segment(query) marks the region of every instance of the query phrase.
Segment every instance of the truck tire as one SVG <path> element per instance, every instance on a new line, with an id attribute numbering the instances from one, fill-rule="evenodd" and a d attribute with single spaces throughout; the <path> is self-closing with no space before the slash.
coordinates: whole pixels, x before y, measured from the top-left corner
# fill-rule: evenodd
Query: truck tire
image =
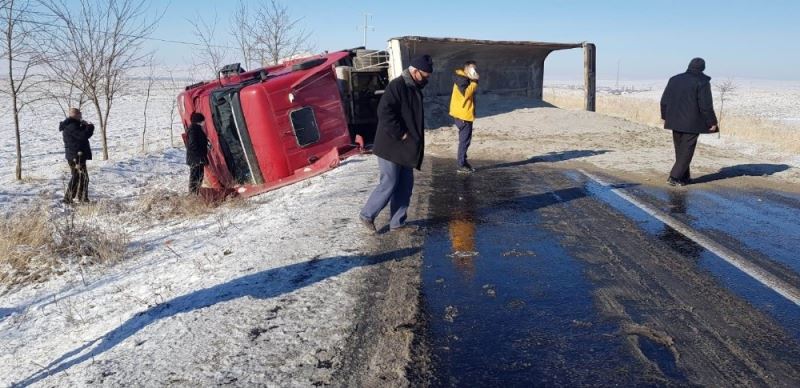
<path id="1" fill-rule="evenodd" d="M 307 70 L 314 67 L 318 66 L 326 62 L 326 58 L 316 58 L 318 59 L 314 59 L 298 63 L 293 65 L 292 68 L 293 71 L 303 70 Z"/>

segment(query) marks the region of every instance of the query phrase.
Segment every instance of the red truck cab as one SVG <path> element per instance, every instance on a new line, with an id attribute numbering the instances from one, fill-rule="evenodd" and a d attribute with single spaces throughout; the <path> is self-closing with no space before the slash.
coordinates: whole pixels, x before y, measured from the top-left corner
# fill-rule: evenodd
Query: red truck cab
<path id="1" fill-rule="evenodd" d="M 220 71 L 218 79 L 189 86 L 178 96 L 179 112 L 185 128 L 190 125 L 189 117 L 194 112 L 201 112 L 206 118 L 205 132 L 209 140 L 209 162 L 205 170 L 204 192 L 250 196 L 290 184 L 336 167 L 341 159 L 358 153 L 345 104 L 349 97 L 336 75 L 336 68 L 352 63 L 353 51 L 342 51 L 289 61 L 278 65 L 244 72 L 238 64 L 227 66 Z"/>

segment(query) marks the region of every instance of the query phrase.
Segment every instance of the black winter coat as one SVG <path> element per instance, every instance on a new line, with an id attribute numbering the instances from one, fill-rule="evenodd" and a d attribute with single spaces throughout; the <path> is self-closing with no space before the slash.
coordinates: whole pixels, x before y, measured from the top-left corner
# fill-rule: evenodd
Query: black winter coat
<path id="1" fill-rule="evenodd" d="M 378 106 L 378 123 L 373 150 L 374 154 L 382 158 L 403 166 L 420 169 L 424 154 L 424 116 L 422 91 L 414 82 L 407 70 L 403 74 L 390 82 L 386 88 Z M 404 135 L 408 135 L 406 139 L 402 140 Z"/>
<path id="2" fill-rule="evenodd" d="M 665 122 L 664 127 L 674 131 L 688 133 L 709 133 L 709 129 L 718 123 L 714 110 L 710 82 L 711 78 L 698 71 L 687 71 L 670 79 L 661 99 L 661 117 Z"/>
<path id="3" fill-rule="evenodd" d="M 62 133 L 65 149 L 65 157 L 67 161 L 72 161 L 78 159 L 78 152 L 82 152 L 82 160 L 92 160 L 92 154 L 89 140 L 92 136 L 94 131 L 94 125 L 70 117 L 59 124 L 59 129 Z"/>
<path id="4" fill-rule="evenodd" d="M 191 166 L 204 165 L 208 164 L 208 151 L 207 147 L 208 141 L 207 137 L 201 126 L 198 124 L 191 124 L 187 130 L 186 161 L 187 165 Z"/>

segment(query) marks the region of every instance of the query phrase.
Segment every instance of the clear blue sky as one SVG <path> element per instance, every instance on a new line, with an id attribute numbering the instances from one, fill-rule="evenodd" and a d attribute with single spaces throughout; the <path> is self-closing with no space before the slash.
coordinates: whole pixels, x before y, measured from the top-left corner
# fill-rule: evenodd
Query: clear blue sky
<path id="1" fill-rule="evenodd" d="M 498 0 L 449 2 L 426 0 L 373 1 L 353 0 L 326 1 L 293 0 L 286 3 L 293 15 L 303 18 L 303 24 L 312 31 L 317 50 L 334 50 L 362 45 L 363 32 L 357 28 L 363 23 L 365 11 L 372 14 L 369 44 L 372 48 L 383 48 L 388 37 L 412 35 L 490 39 L 568 42 L 591 41 L 598 46 L 598 71 L 600 79 L 614 79 L 619 61 L 623 79 L 659 79 L 684 70 L 691 57 L 702 56 L 708 61 L 707 74 L 717 77 L 800 80 L 800 0 L 750 1 L 742 0 L 650 1 L 620 0 L 528 1 Z M 235 1 L 187 0 L 154 2 L 167 11 L 154 36 L 171 39 L 192 41 L 190 19 L 198 12 L 219 17 L 219 42 L 232 45 L 228 34 L 230 14 Z M 581 49 L 551 54 L 546 66 L 546 77 L 577 78 L 581 77 L 582 59 Z M 191 47 L 156 42 L 148 44 L 166 65 L 190 64 Z"/>

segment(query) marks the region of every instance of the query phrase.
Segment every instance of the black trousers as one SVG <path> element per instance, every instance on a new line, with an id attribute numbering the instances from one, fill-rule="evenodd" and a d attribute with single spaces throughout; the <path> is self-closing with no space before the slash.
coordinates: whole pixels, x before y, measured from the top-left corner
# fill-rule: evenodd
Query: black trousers
<path id="1" fill-rule="evenodd" d="M 669 177 L 684 183 L 689 183 L 691 178 L 690 171 L 690 165 L 694 155 L 699 134 L 693 133 L 686 133 L 675 131 L 673 131 L 673 140 L 676 156 L 676 160 Z"/>
<path id="2" fill-rule="evenodd" d="M 472 138 L 473 126 L 473 122 L 460 120 L 461 119 L 455 119 L 455 124 L 459 131 L 459 138 L 457 158 L 457 162 L 459 167 L 464 166 L 468 163 L 467 158 L 467 151 L 471 144 Z"/>
<path id="3" fill-rule="evenodd" d="M 189 190 L 191 194 L 198 194 L 204 178 L 204 165 L 194 165 L 190 167 Z"/>
<path id="4" fill-rule="evenodd" d="M 72 161 L 68 161 L 69 167 L 70 167 L 71 177 L 66 190 L 64 200 L 70 202 L 76 198 L 82 202 L 88 201 L 88 190 L 89 178 L 86 166 L 86 161 L 79 158 Z"/>

